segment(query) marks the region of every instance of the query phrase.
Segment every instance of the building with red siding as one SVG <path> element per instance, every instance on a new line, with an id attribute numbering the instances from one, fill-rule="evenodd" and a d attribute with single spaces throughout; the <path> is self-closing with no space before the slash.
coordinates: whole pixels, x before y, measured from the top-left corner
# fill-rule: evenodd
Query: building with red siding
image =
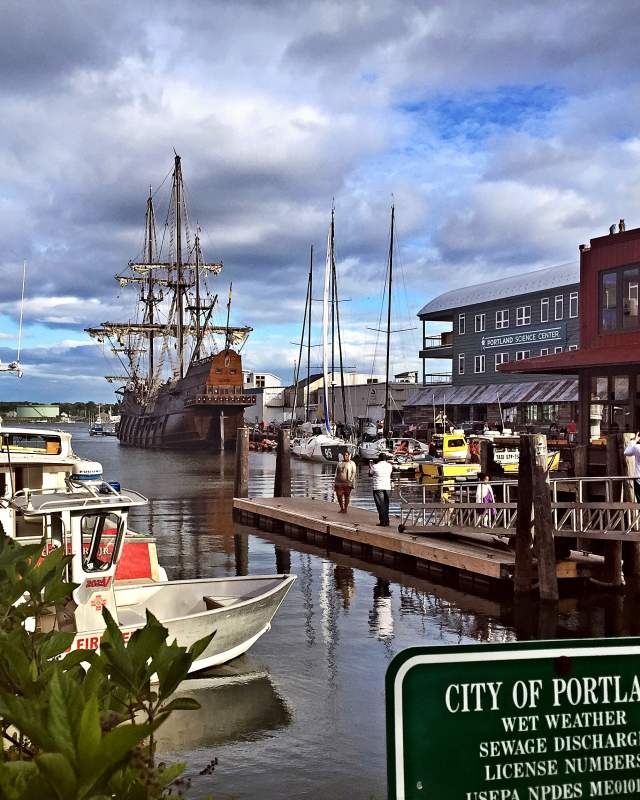
<path id="1" fill-rule="evenodd" d="M 639 304 L 640 266 L 640 228 L 591 239 L 590 245 L 580 245 L 580 347 L 574 351 L 533 358 L 500 366 L 503 373 L 525 373 L 577 375 L 579 379 L 578 425 L 579 439 L 584 443 L 601 440 L 610 432 L 636 431 L 640 429 L 640 327 Z"/>

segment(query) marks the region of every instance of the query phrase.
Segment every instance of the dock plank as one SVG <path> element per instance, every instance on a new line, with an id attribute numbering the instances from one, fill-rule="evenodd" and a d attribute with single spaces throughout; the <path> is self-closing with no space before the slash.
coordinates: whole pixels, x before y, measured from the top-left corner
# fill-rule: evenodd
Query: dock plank
<path id="1" fill-rule="evenodd" d="M 297 526 L 303 529 L 330 535 L 341 540 L 354 542 L 396 554 L 409 556 L 428 562 L 489 578 L 502 579 L 510 577 L 513 569 L 515 557 L 513 553 L 481 543 L 421 534 L 399 533 L 393 518 L 391 528 L 376 527 L 377 513 L 351 506 L 347 516 L 340 514 L 337 504 L 302 497 L 280 498 L 235 498 L 233 502 L 235 509 L 262 517 Z"/>

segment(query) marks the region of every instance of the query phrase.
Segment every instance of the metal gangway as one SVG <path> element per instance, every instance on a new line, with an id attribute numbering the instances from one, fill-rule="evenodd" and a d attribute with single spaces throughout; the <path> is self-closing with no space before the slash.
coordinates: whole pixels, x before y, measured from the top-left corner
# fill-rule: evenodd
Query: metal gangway
<path id="1" fill-rule="evenodd" d="M 432 533 L 448 531 L 461 534 L 483 532 L 504 537 L 514 536 L 516 532 L 518 480 L 491 481 L 491 487 L 495 502 L 479 504 L 476 500 L 479 483 L 456 482 L 448 477 L 439 482 L 424 484 L 405 484 L 400 487 L 400 532 Z M 635 502 L 633 479 L 627 476 L 571 478 L 563 477 L 552 478 L 548 481 L 551 503 L 551 510 L 554 536 L 613 540 L 640 541 L 640 503 Z"/>

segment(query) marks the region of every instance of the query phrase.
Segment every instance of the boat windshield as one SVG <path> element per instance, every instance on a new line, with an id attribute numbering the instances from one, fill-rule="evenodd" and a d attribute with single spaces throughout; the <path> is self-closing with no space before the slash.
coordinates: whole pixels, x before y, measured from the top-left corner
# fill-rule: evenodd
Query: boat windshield
<path id="1" fill-rule="evenodd" d="M 123 528 L 122 518 L 115 514 L 95 513 L 82 516 L 81 524 L 83 563 L 83 569 L 87 572 L 105 571 L 110 568 L 118 552 Z"/>
<path id="2" fill-rule="evenodd" d="M 13 432 L 15 433 L 4 433 L 0 434 L 0 452 L 39 454 L 40 455 L 59 455 L 62 450 L 60 437 L 33 433 Z"/>

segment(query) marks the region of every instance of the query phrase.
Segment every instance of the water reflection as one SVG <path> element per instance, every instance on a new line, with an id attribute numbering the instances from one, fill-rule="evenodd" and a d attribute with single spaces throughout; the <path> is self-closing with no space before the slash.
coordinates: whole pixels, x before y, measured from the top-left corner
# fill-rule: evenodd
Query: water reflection
<path id="1" fill-rule="evenodd" d="M 290 724 L 293 716 L 286 703 L 274 687 L 269 671 L 245 657 L 235 661 L 232 667 L 223 667 L 210 671 L 206 677 L 199 677 L 187 680 L 176 694 L 195 698 L 202 707 L 197 711 L 173 712 L 171 722 L 160 728 L 157 737 L 158 748 L 160 753 L 173 753 L 235 742 L 243 739 L 256 740 L 270 731 Z"/>

